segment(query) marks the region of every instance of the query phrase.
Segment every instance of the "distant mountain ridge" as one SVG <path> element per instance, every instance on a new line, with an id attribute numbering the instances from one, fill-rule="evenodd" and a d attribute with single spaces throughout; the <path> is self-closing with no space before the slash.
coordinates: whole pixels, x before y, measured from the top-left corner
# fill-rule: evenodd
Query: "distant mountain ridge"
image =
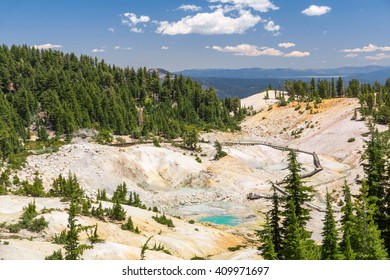
<path id="1" fill-rule="evenodd" d="M 175 73 L 190 77 L 199 82 L 205 87 L 213 86 L 216 90 L 220 98 L 231 96 L 236 96 L 243 98 L 259 92 L 271 85 L 276 88 L 286 80 L 302 80 L 307 81 L 313 77 L 317 79 L 327 79 L 342 76 L 346 82 L 356 77 L 360 82 L 371 83 L 378 81 L 385 84 L 386 79 L 390 77 L 390 66 L 369 65 L 362 67 L 345 67 L 326 69 L 306 69 L 302 70 L 286 68 L 276 68 L 272 69 L 256 68 L 228 69 L 193 69 L 180 71 Z"/>
<path id="2" fill-rule="evenodd" d="M 286 68 L 275 68 L 271 69 L 259 68 L 224 69 L 196 69 L 184 70 L 177 73 L 192 77 L 202 77 L 225 78 L 254 79 L 275 78 L 273 79 L 286 78 L 313 77 L 330 76 L 354 76 L 376 72 L 386 72 L 390 77 L 390 66 L 385 67 L 374 65 L 368 65 L 370 66 L 358 67 L 345 67 L 326 69 L 306 69 L 302 70 Z"/>

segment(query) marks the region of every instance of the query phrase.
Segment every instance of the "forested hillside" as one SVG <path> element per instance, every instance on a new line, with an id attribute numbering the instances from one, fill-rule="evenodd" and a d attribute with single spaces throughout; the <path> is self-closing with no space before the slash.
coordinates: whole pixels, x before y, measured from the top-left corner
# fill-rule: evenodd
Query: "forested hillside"
<path id="1" fill-rule="evenodd" d="M 131 135 L 136 138 L 143 136 L 147 138 L 152 134 L 168 138 L 175 138 L 192 129 L 238 129 L 238 122 L 245 115 L 245 110 L 240 108 L 240 103 L 238 99 L 219 100 L 213 88 L 203 90 L 200 84 L 182 76 L 166 76 L 162 82 L 156 72 L 149 73 L 146 68 L 135 69 L 131 68 L 119 68 L 85 55 L 78 57 L 72 53 L 68 54 L 52 50 L 40 50 L 24 46 L 16 46 L 8 47 L 4 45 L 0 47 L 0 87 L 2 98 L 0 98 L 0 156 L 4 159 L 21 150 L 21 142 L 28 138 L 30 134 L 29 126 L 36 122 L 38 134 L 45 134 L 46 129 L 54 130 L 58 137 L 64 136 L 69 140 L 73 132 L 79 128 L 89 127 L 122 135 Z"/>
<path id="2" fill-rule="evenodd" d="M 337 80 L 320 79 L 316 81 L 313 77 L 310 82 L 305 82 L 301 80 L 285 81 L 283 85 L 279 85 L 279 93 L 276 97 L 280 99 L 279 105 L 285 106 L 289 101 L 299 101 L 308 102 L 315 101 L 316 103 L 320 103 L 322 99 L 348 97 L 359 98 L 360 106 L 359 110 L 363 118 L 369 116 L 373 117 L 374 122 L 382 124 L 386 124 L 390 123 L 390 78 L 387 79 L 385 85 L 381 85 L 378 81 L 371 85 L 370 83 L 360 83 L 358 79 L 353 79 L 346 83 L 341 76 Z M 282 93 L 282 88 L 287 94 Z"/>

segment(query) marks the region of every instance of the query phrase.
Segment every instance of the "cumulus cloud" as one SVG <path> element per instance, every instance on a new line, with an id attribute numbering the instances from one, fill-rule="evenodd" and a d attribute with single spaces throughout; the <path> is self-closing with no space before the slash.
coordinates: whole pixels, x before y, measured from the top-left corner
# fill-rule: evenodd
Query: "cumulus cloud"
<path id="1" fill-rule="evenodd" d="M 300 58 L 310 56 L 310 52 L 309 52 L 293 51 L 289 53 L 284 55 L 284 57 L 293 57 Z"/>
<path id="2" fill-rule="evenodd" d="M 223 34 L 242 34 L 248 29 L 253 27 L 261 20 L 260 16 L 254 15 L 249 10 L 243 10 L 239 11 L 239 15 L 236 17 L 231 17 L 224 14 L 223 8 L 219 8 L 211 13 L 199 13 L 193 16 L 187 16 L 176 22 L 171 22 L 165 21 L 159 22 L 156 32 L 162 34 L 167 35 L 190 34 L 202 34 L 206 35 Z"/>
<path id="3" fill-rule="evenodd" d="M 134 27 L 130 29 L 131 32 L 138 33 L 143 33 L 143 30 L 139 28 Z"/>
<path id="4" fill-rule="evenodd" d="M 279 9 L 278 7 L 274 5 L 271 1 L 267 0 L 209 0 L 209 2 L 214 3 L 228 4 L 233 5 L 236 9 L 251 8 L 259 12 L 267 12 L 270 10 L 275 10 Z"/>
<path id="5" fill-rule="evenodd" d="M 321 16 L 326 14 L 330 12 L 331 11 L 331 7 L 327 6 L 323 6 L 311 5 L 306 9 L 302 11 L 302 14 L 309 16 Z"/>
<path id="6" fill-rule="evenodd" d="M 221 52 L 232 53 L 236 55 L 247 56 L 270 56 L 287 57 L 285 58 L 293 57 L 300 58 L 310 56 L 310 52 L 293 51 L 289 53 L 285 53 L 280 50 L 268 47 L 259 47 L 255 45 L 245 44 L 241 44 L 236 46 L 228 46 L 224 47 L 218 46 L 213 46 L 212 49 Z"/>
<path id="7" fill-rule="evenodd" d="M 122 16 L 122 23 L 127 25 L 132 26 L 136 25 L 139 23 L 146 23 L 150 21 L 150 20 L 149 16 L 142 15 L 139 17 L 137 17 L 137 15 L 133 13 L 124 13 Z"/>
<path id="8" fill-rule="evenodd" d="M 162 45 L 161 50 L 168 50 L 170 48 L 167 46 L 163 46 Z"/>
<path id="9" fill-rule="evenodd" d="M 368 45 L 361 48 L 349 49 L 344 49 L 339 52 L 352 53 L 363 53 L 367 52 L 384 51 L 390 51 L 390 46 L 381 47 L 373 44 L 368 44 Z"/>
<path id="10" fill-rule="evenodd" d="M 223 47 L 217 46 L 213 46 L 212 49 L 217 51 L 222 52 L 234 53 L 235 55 L 250 56 L 281 56 L 284 54 L 279 50 L 277 50 L 273 48 L 268 48 L 264 47 L 260 48 L 254 45 L 246 44 L 239 44 L 241 45 L 233 46 L 229 46 Z"/>
<path id="11" fill-rule="evenodd" d="M 106 52 L 106 49 L 98 49 L 96 48 L 91 51 L 94 53 L 99 53 Z"/>
<path id="12" fill-rule="evenodd" d="M 192 12 L 200 11 L 202 8 L 198 6 L 190 4 L 185 4 L 187 5 L 182 5 L 178 8 L 179 10 L 188 11 L 194 11 Z"/>
<path id="13" fill-rule="evenodd" d="M 37 49 L 49 49 L 58 48 L 62 48 L 62 45 L 53 44 L 49 43 L 45 44 L 37 45 L 32 46 Z"/>
<path id="14" fill-rule="evenodd" d="M 115 29 L 111 27 L 107 29 L 109 30 L 107 31 L 114 32 L 115 30 Z"/>
<path id="15" fill-rule="evenodd" d="M 380 53 L 378 54 L 377 54 L 373 56 L 367 56 L 365 57 L 366 59 L 380 61 L 378 60 L 390 59 L 390 54 Z"/>
<path id="16" fill-rule="evenodd" d="M 295 43 L 286 42 L 284 43 L 279 43 L 278 46 L 284 48 L 288 48 L 295 47 Z"/>
<path id="17" fill-rule="evenodd" d="M 122 18 L 121 20 L 122 24 L 126 25 L 131 28 L 129 30 L 135 33 L 141 33 L 144 31 L 140 28 L 137 28 L 136 25 L 140 23 L 146 23 L 150 21 L 150 20 L 149 16 L 142 15 L 138 17 L 137 16 L 136 14 L 132 13 L 124 13 L 123 15 L 122 13 Z"/>
<path id="18" fill-rule="evenodd" d="M 352 53 L 346 55 L 343 57 L 348 58 L 353 58 L 358 57 L 358 54 Z"/>
<path id="19" fill-rule="evenodd" d="M 272 32 L 276 32 L 280 30 L 280 26 L 275 24 L 271 19 L 270 21 L 269 21 L 265 24 L 264 25 L 265 30 L 268 31 Z"/>
<path id="20" fill-rule="evenodd" d="M 114 49 L 117 50 L 132 50 L 132 48 L 131 47 L 127 47 L 115 46 Z"/>

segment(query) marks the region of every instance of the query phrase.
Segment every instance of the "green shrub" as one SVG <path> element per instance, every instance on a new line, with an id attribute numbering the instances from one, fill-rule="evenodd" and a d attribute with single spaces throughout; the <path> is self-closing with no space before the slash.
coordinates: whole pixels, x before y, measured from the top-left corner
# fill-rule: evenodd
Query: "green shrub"
<path id="1" fill-rule="evenodd" d="M 234 252 L 240 250 L 241 248 L 245 248 L 245 246 L 241 245 L 236 245 L 238 246 L 230 247 L 227 249 L 231 252 Z"/>
<path id="2" fill-rule="evenodd" d="M 195 255 L 195 256 L 190 259 L 193 260 L 205 260 L 205 258 L 204 257 L 200 257 Z"/>
<path id="3" fill-rule="evenodd" d="M 128 201 L 126 203 L 127 205 L 143 209 L 147 209 L 147 208 L 142 202 L 139 195 L 135 192 L 130 192 Z"/>
<path id="4" fill-rule="evenodd" d="M 61 249 L 57 251 L 52 252 L 54 253 L 53 254 L 46 257 L 45 256 L 45 260 L 64 260 L 64 257 L 63 257 Z"/>
<path id="5" fill-rule="evenodd" d="M 166 225 L 169 227 L 175 227 L 172 220 L 166 217 L 164 213 L 162 216 L 157 216 L 159 215 L 153 216 L 151 217 L 157 222 L 161 224 Z"/>
<path id="6" fill-rule="evenodd" d="M 65 245 L 66 243 L 67 234 L 66 230 L 63 230 L 59 235 L 55 234 L 53 238 L 53 243 L 56 244 L 61 245 Z"/>
<path id="7" fill-rule="evenodd" d="M 27 181 L 23 181 L 20 189 L 16 191 L 16 194 L 25 196 L 40 197 L 44 197 L 47 195 L 46 194 L 43 189 L 43 186 L 42 179 L 37 176 L 36 175 L 32 184 L 31 184 Z"/>
<path id="8" fill-rule="evenodd" d="M 27 230 L 31 231 L 32 232 L 40 232 L 46 228 L 47 226 L 48 228 L 48 222 L 43 218 L 45 217 L 41 217 L 39 218 L 33 219 L 28 225 Z"/>
<path id="9" fill-rule="evenodd" d="M 22 229 L 26 229 L 33 232 L 40 232 L 48 226 L 48 222 L 43 218 L 45 217 L 35 218 L 38 214 L 36 210 L 36 206 L 34 201 L 33 203 L 29 203 L 27 207 L 24 208 L 24 211 L 17 224 L 12 224 L 7 227 L 10 232 L 12 233 L 16 233 L 20 231 Z"/>
<path id="10" fill-rule="evenodd" d="M 353 138 L 349 138 L 347 142 L 350 143 L 355 141 L 357 139 Z"/>
<path id="11" fill-rule="evenodd" d="M 116 201 L 112 207 L 113 208 L 106 209 L 106 212 L 110 219 L 113 220 L 121 221 L 126 219 L 126 213 L 123 208 L 119 202 L 120 201 Z"/>
<path id="12" fill-rule="evenodd" d="M 165 253 L 165 254 L 172 255 L 170 251 L 165 248 L 163 244 L 160 243 L 159 245 L 154 244 L 153 248 L 147 248 L 150 250 L 157 251 L 161 251 Z"/>
<path id="13" fill-rule="evenodd" d="M 134 227 L 134 225 L 131 217 L 129 217 L 126 223 L 121 225 L 121 229 L 126 230 L 139 234 L 140 232 L 141 231 L 137 228 L 139 227 Z"/>

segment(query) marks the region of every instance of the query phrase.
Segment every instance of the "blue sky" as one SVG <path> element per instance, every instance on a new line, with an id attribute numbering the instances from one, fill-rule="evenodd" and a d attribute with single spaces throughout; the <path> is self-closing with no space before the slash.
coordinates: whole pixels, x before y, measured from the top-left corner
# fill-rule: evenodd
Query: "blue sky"
<path id="1" fill-rule="evenodd" d="M 39 48 L 51 48 L 63 51 L 96 56 L 111 64 L 122 66 L 133 66 L 160 67 L 172 71 L 197 68 L 242 68 L 251 67 L 274 68 L 330 68 L 343 66 L 390 65 L 390 0 L 384 0 L 230 0 L 65 0 L 1 0 L 2 14 L 0 18 L 0 43 L 8 45 L 17 44 L 25 44 Z"/>

